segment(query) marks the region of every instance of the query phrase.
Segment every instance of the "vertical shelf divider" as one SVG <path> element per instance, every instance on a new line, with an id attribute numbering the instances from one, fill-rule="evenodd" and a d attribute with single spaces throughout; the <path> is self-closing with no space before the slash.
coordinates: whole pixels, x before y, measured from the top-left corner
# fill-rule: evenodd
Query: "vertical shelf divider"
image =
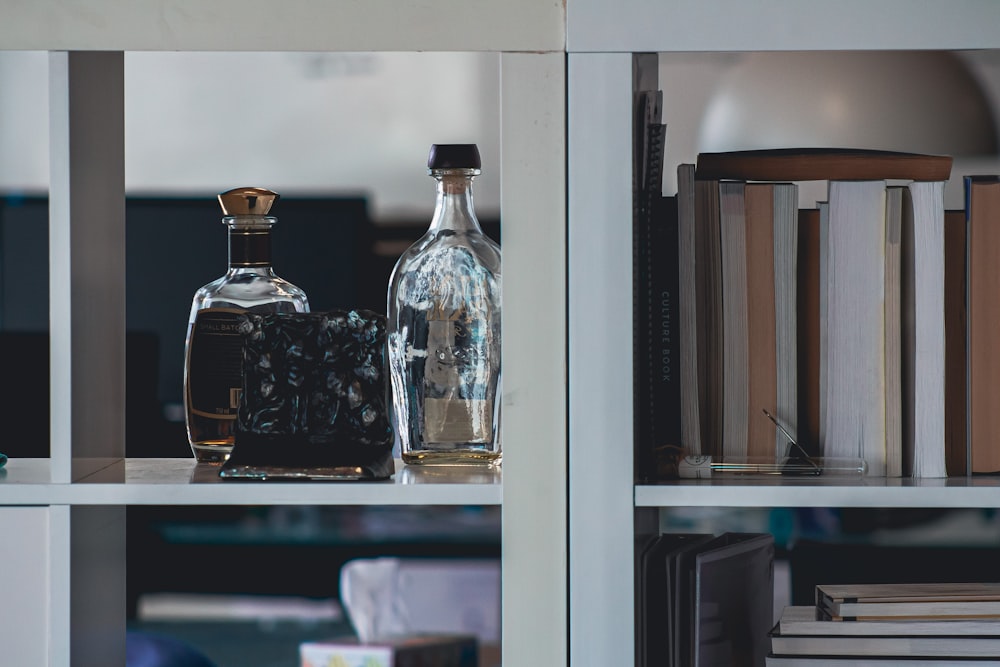
<path id="1" fill-rule="evenodd" d="M 50 283 L 50 380 L 52 481 L 61 483 L 79 480 L 124 456 L 125 255 L 124 182 L 124 52 L 54 52 L 49 55 L 50 173 L 49 271 Z"/>
<path id="2" fill-rule="evenodd" d="M 632 236 L 632 151 L 631 147 L 633 62 L 631 53 L 595 54 L 568 55 L 568 117 L 569 263 L 569 424 L 571 448 L 569 458 L 570 502 L 569 536 L 570 552 L 570 657 L 576 664 L 630 665 L 635 651 L 633 623 L 633 503 Z"/>
<path id="3" fill-rule="evenodd" d="M 546 53 L 505 53 L 501 55 L 501 232 L 503 271 L 503 416 L 502 607 L 503 663 L 510 665 L 568 665 L 565 639 L 567 630 L 566 458 L 567 454 L 566 411 L 565 222 L 565 58 L 562 52 Z"/>

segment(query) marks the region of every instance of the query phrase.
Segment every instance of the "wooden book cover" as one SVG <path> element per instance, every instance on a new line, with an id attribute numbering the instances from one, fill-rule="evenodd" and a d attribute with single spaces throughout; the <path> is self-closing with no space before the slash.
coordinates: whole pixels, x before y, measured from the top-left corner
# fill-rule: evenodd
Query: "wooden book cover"
<path id="1" fill-rule="evenodd" d="M 1000 176 L 971 177 L 965 179 L 968 229 L 968 341 L 970 465 L 973 473 L 1000 473 L 1000 349 L 997 338 L 1000 327 L 1000 260 Z"/>
<path id="2" fill-rule="evenodd" d="M 833 180 L 875 180 L 898 179 L 929 181 L 946 181 L 950 177 L 952 157 L 861 149 L 817 148 L 788 148 L 699 154 L 697 162 L 698 177 L 708 179 L 731 179 L 781 181 Z"/>
<path id="3" fill-rule="evenodd" d="M 749 416 L 747 454 L 752 457 L 774 458 L 776 454 L 776 442 L 777 430 L 772 422 L 762 414 L 763 408 L 787 423 L 790 416 L 781 414 L 777 408 L 777 346 L 775 290 L 774 185 L 770 183 L 755 183 L 746 185 L 745 192 L 747 327 L 747 344 L 748 354 L 746 411 Z"/>
<path id="4" fill-rule="evenodd" d="M 916 618 L 979 618 L 1000 616 L 1000 583 L 904 583 L 900 584 L 862 584 L 816 585 L 816 609 L 835 619 L 874 619 L 882 617 L 897 618 L 903 617 Z"/>
<path id="5" fill-rule="evenodd" d="M 945 361 L 945 451 L 947 475 L 952 476 L 963 476 L 968 473 L 967 430 L 967 404 L 966 343 L 967 339 L 966 310 L 966 223 L 964 210 L 945 211 L 945 273 L 944 277 Z"/>
<path id="6" fill-rule="evenodd" d="M 820 220 L 819 209 L 801 209 L 799 213 L 799 236 L 797 270 L 797 294 L 798 410 L 797 434 L 799 443 L 810 453 L 818 453 L 820 438 Z"/>

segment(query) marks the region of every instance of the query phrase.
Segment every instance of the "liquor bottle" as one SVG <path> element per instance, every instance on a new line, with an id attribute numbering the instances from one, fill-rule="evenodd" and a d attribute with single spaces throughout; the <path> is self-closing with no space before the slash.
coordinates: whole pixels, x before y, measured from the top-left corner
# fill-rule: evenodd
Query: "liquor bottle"
<path id="1" fill-rule="evenodd" d="M 229 237 L 229 269 L 225 275 L 199 289 L 193 299 L 187 329 L 184 375 L 184 393 L 188 439 L 195 457 L 199 462 L 222 463 L 227 459 L 232 449 L 242 386 L 243 339 L 237 327 L 242 313 L 309 312 L 307 296 L 301 289 L 276 276 L 271 266 L 271 229 L 277 218 L 267 215 L 279 195 L 269 190 L 258 188 L 237 188 L 218 195 Z"/>
<path id="2" fill-rule="evenodd" d="M 428 161 L 429 174 L 437 181 L 436 208 L 428 231 L 400 257 L 393 272 L 388 291 L 388 353 L 394 410 L 403 461 L 409 464 L 450 464 L 499 465 L 501 458 L 499 415 L 501 384 L 501 266 L 499 245 L 483 234 L 473 208 L 472 181 L 481 171 L 480 155 L 475 144 L 432 145 Z"/>

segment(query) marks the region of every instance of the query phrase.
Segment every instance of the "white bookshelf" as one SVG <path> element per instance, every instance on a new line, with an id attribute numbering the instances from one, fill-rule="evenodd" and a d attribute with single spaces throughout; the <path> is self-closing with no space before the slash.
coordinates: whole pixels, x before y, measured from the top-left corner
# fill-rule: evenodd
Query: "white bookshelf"
<path id="1" fill-rule="evenodd" d="M 909 480 L 696 481 L 654 485 L 634 485 L 632 450 L 631 292 L 632 288 L 631 201 L 633 53 L 659 53 L 822 50 L 1000 49 L 1000 4 L 984 0 L 910 2 L 898 0 L 828 2 L 824 0 L 774 0 L 763 4 L 726 0 L 622 0 L 571 0 L 567 9 L 568 260 L 570 497 L 569 516 L 570 610 L 570 620 L 569 643 L 572 662 L 579 665 L 632 664 L 635 647 L 633 564 L 635 540 L 656 529 L 658 515 L 674 508 L 801 507 L 930 508 L 1000 508 L 1000 487 L 994 479 Z M 666 89 L 664 98 L 679 99 L 686 91 Z M 677 166 L 667 149 L 665 171 Z"/>
<path id="2" fill-rule="evenodd" d="M 0 50 L 49 51 L 50 190 L 51 459 L 11 460 L 0 475 L 0 570 L 11 567 L 0 607 L 0 621 L 14 618 L 24 599 L 42 600 L 30 610 L 30 623 L 0 623 L 0 646 L 20 664 L 45 664 L 55 667 L 124 664 L 125 620 L 125 509 L 131 505 L 502 505 L 502 610 L 504 662 L 520 665 L 567 665 L 566 547 L 567 473 L 565 322 L 565 5 L 557 0 L 475 3 L 447 0 L 418 3 L 299 0 L 277 4 L 260 0 L 159 0 L 135 4 L 110 0 L 21 2 L 0 21 Z M 398 472 L 393 481 L 374 483 L 288 483 L 220 481 L 186 460 L 125 460 L 124 426 L 124 51 L 487 51 L 500 53 L 501 201 L 504 275 L 504 472 L 495 474 Z M 40 535 L 19 530 L 27 524 L 40 526 Z"/>

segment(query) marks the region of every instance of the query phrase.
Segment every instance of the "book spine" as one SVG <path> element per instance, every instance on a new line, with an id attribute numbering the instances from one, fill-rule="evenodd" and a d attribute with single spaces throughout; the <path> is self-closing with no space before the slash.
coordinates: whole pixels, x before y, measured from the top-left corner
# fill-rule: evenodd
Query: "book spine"
<path id="1" fill-rule="evenodd" d="M 658 452 L 663 448 L 677 448 L 681 445 L 680 384 L 679 362 L 682 351 L 679 345 L 679 289 L 678 266 L 678 233 L 676 199 L 671 196 L 656 200 L 653 219 L 657 221 L 650 230 L 650 273 L 652 329 L 650 333 L 652 352 L 651 386 L 652 424 L 651 432 L 653 446 Z"/>

